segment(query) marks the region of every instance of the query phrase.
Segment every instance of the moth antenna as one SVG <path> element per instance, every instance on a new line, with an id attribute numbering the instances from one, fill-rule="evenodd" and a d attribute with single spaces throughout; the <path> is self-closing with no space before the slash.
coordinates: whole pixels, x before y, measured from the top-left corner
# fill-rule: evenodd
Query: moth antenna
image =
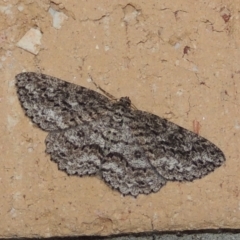
<path id="1" fill-rule="evenodd" d="M 90 74 L 88 74 L 90 79 L 91 79 L 91 81 L 96 87 L 98 89 L 103 92 L 106 96 L 112 100 L 117 101 L 117 98 L 112 95 L 106 91 L 102 88 L 96 83 L 95 82 Z"/>

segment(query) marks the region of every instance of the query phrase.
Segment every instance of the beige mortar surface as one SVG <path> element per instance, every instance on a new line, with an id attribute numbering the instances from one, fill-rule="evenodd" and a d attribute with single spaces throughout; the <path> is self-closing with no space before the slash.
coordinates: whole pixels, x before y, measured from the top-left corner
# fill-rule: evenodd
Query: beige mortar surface
<path id="1" fill-rule="evenodd" d="M 237 0 L 192 1 L 188 0 L 171 1 L 107 0 L 94 1 L 74 0 L 70 1 L 58 0 L 48 1 L 11 0 L 0 2 L 0 42 L 1 50 L 0 127 L 1 131 L 0 144 L 0 193 L 0 237 L 40 237 L 78 235 L 102 235 L 149 231 L 232 228 L 240 228 L 240 180 L 239 176 L 240 166 L 239 151 L 240 147 L 240 96 L 240 37 L 239 33 L 240 19 L 240 6 Z M 181 126 L 193 131 L 193 123 L 196 119 L 201 125 L 200 134 L 220 147 L 226 156 L 226 163 L 215 171 L 202 179 L 187 183 L 168 182 L 158 193 L 136 197 L 122 196 L 119 192 L 111 190 L 104 182 L 95 177 L 70 177 L 58 170 L 56 165 L 45 152 L 44 140 L 47 134 L 34 126 L 24 114 L 17 99 L 14 76 L 21 71 L 39 71 L 96 90 L 93 84 L 87 81 L 89 72 L 100 86 L 116 97 L 129 96 L 136 107 L 168 119 Z M 30 28 L 38 28 L 42 34 L 39 54 L 34 55 L 16 46 L 18 42 Z M 60 29 L 53 28 L 51 15 L 47 12 L 50 6 L 68 16 L 64 21 Z"/>

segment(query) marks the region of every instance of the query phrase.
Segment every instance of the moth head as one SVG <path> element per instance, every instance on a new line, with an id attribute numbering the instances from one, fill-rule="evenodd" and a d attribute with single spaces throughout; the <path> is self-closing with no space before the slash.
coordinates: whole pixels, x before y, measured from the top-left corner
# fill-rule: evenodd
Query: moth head
<path id="1" fill-rule="evenodd" d="M 129 97 L 121 97 L 119 100 L 120 103 L 126 107 L 130 107 L 131 105 L 131 101 Z"/>

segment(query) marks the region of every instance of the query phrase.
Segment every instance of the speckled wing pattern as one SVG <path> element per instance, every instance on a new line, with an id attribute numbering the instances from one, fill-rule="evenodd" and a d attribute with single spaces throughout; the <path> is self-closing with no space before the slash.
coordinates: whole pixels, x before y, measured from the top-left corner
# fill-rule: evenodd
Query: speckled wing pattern
<path id="1" fill-rule="evenodd" d="M 112 101 L 103 95 L 89 89 L 43 74 L 31 72 L 26 72 L 16 75 L 16 83 L 19 100 L 27 116 L 41 129 L 48 132 L 46 140 L 46 152 L 50 154 L 52 160 L 58 164 L 59 168 L 71 175 L 98 175 L 109 185 L 123 194 L 135 196 L 159 191 L 168 181 L 190 181 L 201 178 L 223 164 L 225 157 L 221 150 L 208 140 L 169 121 L 147 112 L 131 109 L 131 100 L 127 97 L 121 98 L 117 101 Z"/>

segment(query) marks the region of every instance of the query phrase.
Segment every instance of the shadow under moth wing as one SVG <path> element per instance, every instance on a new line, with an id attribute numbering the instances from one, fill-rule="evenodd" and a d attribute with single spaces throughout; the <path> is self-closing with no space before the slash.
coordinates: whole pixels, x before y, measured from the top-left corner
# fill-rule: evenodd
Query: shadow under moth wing
<path id="1" fill-rule="evenodd" d="M 51 159 L 57 163 L 60 169 L 71 175 L 76 174 L 80 176 L 87 175 L 98 175 L 109 185 L 123 194 L 135 196 L 159 191 L 168 181 L 190 181 L 203 177 L 226 161 L 224 155 L 220 149 L 208 140 L 196 134 L 157 116 L 143 111 L 132 109 L 130 99 L 126 97 L 121 98 L 117 101 L 111 101 L 106 97 L 94 91 L 47 75 L 29 72 L 16 75 L 16 85 L 20 102 L 27 116 L 38 126 L 49 133 L 46 139 L 46 152 L 51 155 Z"/>

